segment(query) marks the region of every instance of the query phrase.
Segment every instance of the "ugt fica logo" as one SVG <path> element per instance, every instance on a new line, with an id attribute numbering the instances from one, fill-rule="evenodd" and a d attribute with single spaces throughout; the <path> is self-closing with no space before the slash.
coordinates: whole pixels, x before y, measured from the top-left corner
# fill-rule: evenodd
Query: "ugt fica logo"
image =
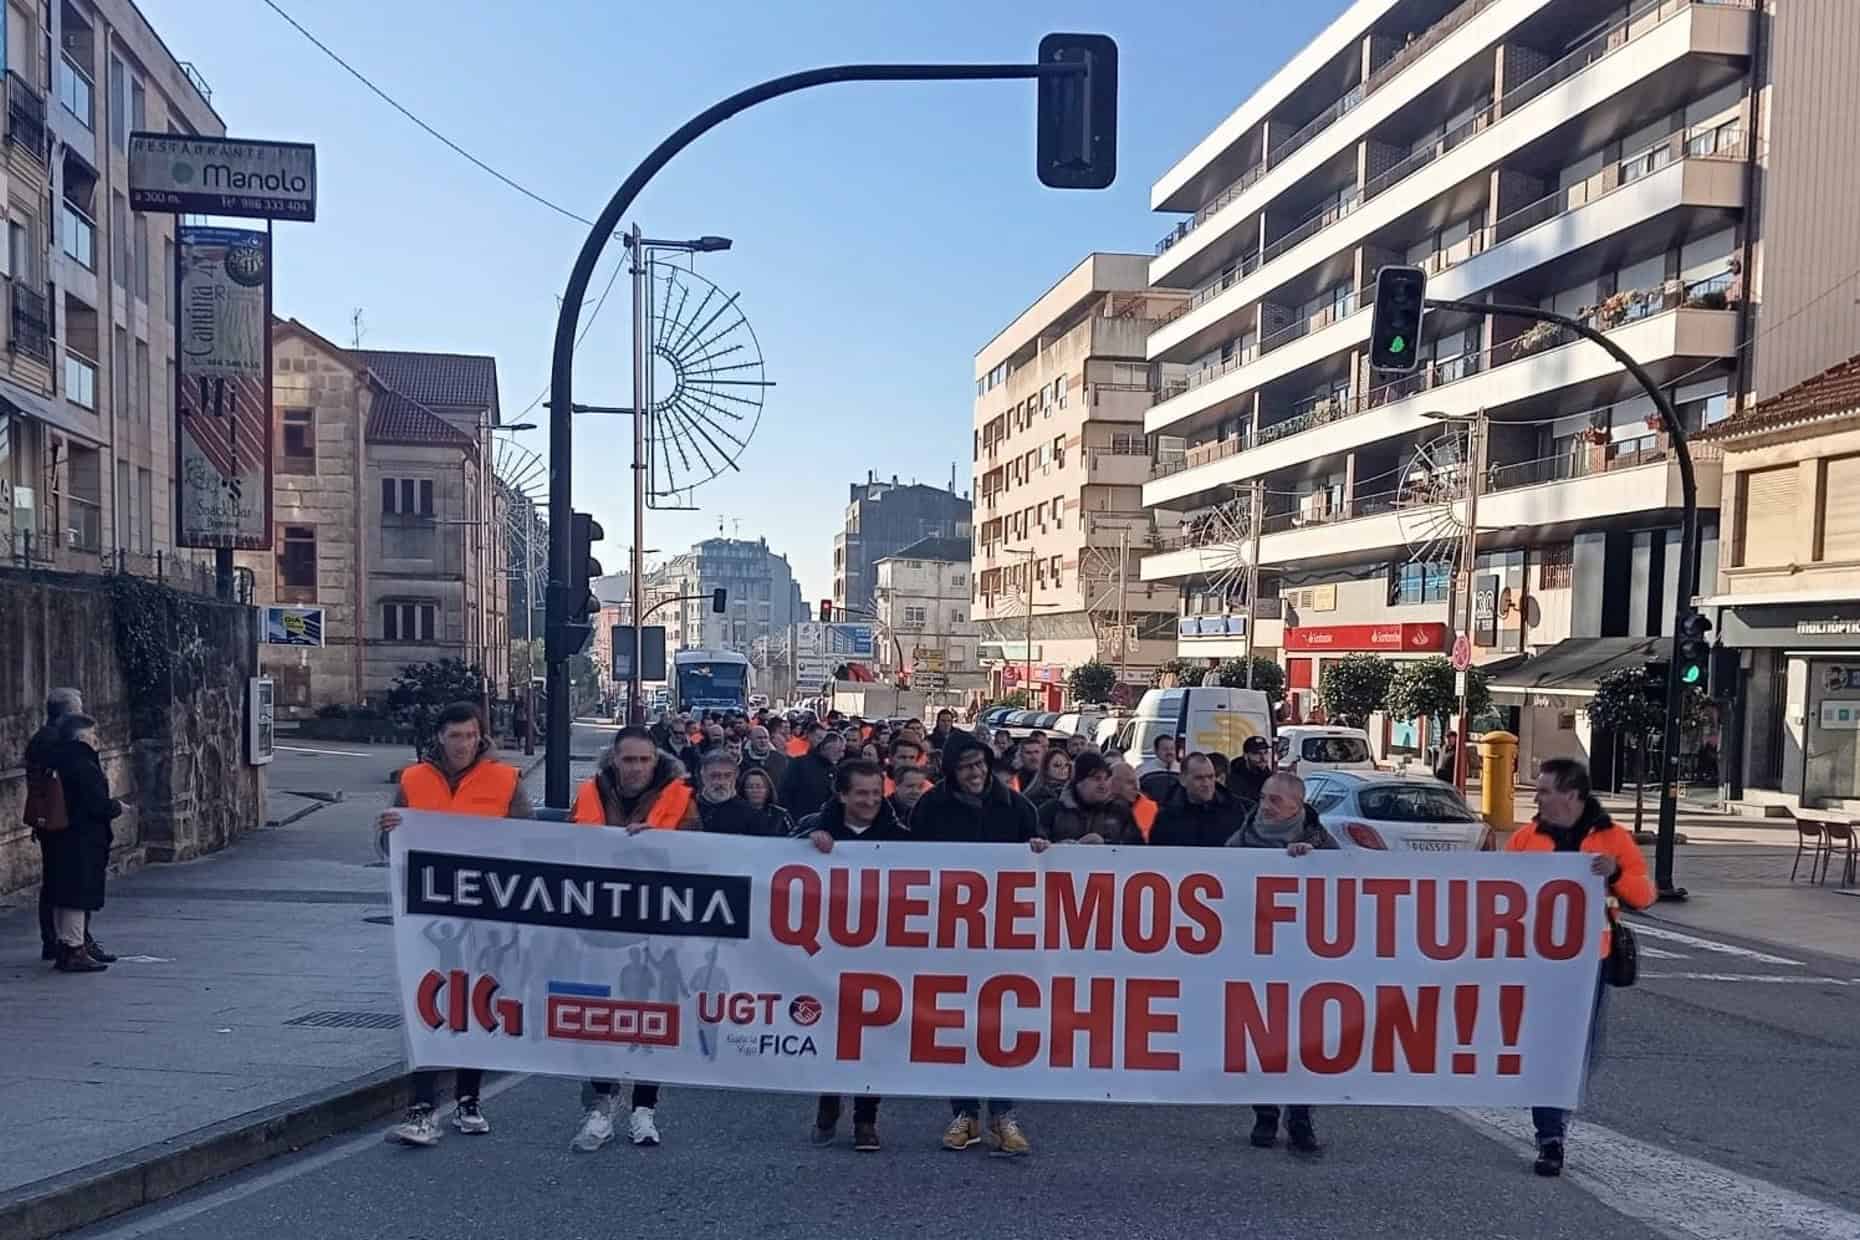
<path id="1" fill-rule="evenodd" d="M 416 1008 L 422 1021 L 433 1031 L 444 1027 L 455 1033 L 470 1033 L 473 1023 L 483 1031 L 521 1037 L 523 1029 L 523 1005 L 519 999 L 497 996 L 501 985 L 493 975 L 483 974 L 473 984 L 465 970 L 438 971 L 429 969 L 416 988 Z M 440 1007 L 442 996 L 446 1006 Z"/>

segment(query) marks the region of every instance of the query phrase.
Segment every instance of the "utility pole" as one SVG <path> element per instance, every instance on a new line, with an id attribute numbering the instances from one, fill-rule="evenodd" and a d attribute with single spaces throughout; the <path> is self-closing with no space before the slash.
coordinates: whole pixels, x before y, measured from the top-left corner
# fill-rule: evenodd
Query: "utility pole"
<path id="1" fill-rule="evenodd" d="M 534 736 L 537 725 L 534 691 L 534 643 L 533 624 L 536 576 L 533 552 L 533 539 L 535 520 L 535 502 L 525 497 L 526 516 L 523 549 L 523 596 L 525 611 L 524 633 L 526 646 L 524 695 L 526 718 L 524 738 L 524 752 L 526 756 L 534 754 Z"/>
<path id="2" fill-rule="evenodd" d="M 639 226 L 635 223 L 626 236 L 630 253 L 633 312 L 633 528 L 630 567 L 630 585 L 633 649 L 629 672 L 626 720 L 629 725 L 643 723 L 642 650 L 644 563 L 644 534 L 646 493 L 645 414 L 649 400 L 648 385 L 647 273 L 649 265 Z"/>
<path id="3" fill-rule="evenodd" d="M 1027 608 L 1024 655 L 1024 690 L 1029 710 L 1031 709 L 1033 692 L 1032 687 L 1032 643 L 1034 608 L 1034 550 L 1028 547 L 1025 569 L 1026 578 L 1025 585 L 1027 600 Z"/>
<path id="4" fill-rule="evenodd" d="M 1485 475 L 1486 411 L 1482 408 L 1470 419 L 1465 533 L 1461 555 L 1461 591 L 1459 632 L 1465 634 L 1470 645 L 1472 634 L 1478 532 L 1477 506 Z M 1455 787 L 1464 795 L 1467 782 L 1467 744 L 1469 723 L 1470 669 L 1458 673 L 1462 686 L 1460 697 L 1455 762 Z"/>
<path id="5" fill-rule="evenodd" d="M 1120 530 L 1120 556 L 1118 568 L 1118 627 L 1119 641 L 1118 680 L 1121 685 L 1126 679 L 1129 638 L 1127 615 L 1127 574 L 1129 530 L 1127 526 Z"/>
<path id="6" fill-rule="evenodd" d="M 1250 690 L 1254 685 L 1254 658 L 1258 612 L 1257 604 L 1259 585 L 1259 560 L 1261 551 L 1264 495 L 1263 479 L 1253 479 L 1250 484 L 1249 507 L 1249 543 L 1247 586 L 1246 650 L 1245 686 Z"/>

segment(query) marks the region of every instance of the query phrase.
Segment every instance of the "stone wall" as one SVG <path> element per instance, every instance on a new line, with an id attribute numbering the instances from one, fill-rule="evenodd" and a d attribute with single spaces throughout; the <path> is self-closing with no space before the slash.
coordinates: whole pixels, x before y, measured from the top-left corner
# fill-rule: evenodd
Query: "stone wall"
<path id="1" fill-rule="evenodd" d="M 40 855 L 23 823 L 23 748 L 42 721 L 45 696 L 52 687 L 71 686 L 84 692 L 86 712 L 98 719 L 101 757 L 114 794 L 129 801 L 115 825 L 114 867 L 121 871 L 148 861 L 182 860 L 218 850 L 262 823 L 264 810 L 264 771 L 245 762 L 245 696 L 247 680 L 256 670 L 257 613 L 252 609 L 174 592 L 137 578 L 0 570 L 0 894 L 37 884 Z"/>

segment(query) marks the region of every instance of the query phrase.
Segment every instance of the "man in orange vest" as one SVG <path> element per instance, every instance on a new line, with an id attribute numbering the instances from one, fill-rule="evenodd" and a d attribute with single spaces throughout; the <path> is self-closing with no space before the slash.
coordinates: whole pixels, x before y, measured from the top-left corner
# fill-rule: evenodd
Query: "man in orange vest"
<path id="1" fill-rule="evenodd" d="M 646 729 L 631 726 L 620 729 L 594 775 L 580 786 L 570 820 L 581 825 L 622 827 L 631 835 L 648 830 L 701 830 L 697 799 L 680 762 L 659 750 Z M 586 1107 L 583 1119 L 570 1144 L 575 1152 L 596 1152 L 613 1138 L 617 1083 L 611 1080 L 591 1080 L 584 1098 Z M 660 1087 L 653 1082 L 635 1081 L 632 1088 L 628 1138 L 637 1146 L 655 1146 L 661 1143 L 654 1116 Z"/>
<path id="2" fill-rule="evenodd" d="M 1157 802 L 1141 792 L 1135 768 L 1121 761 L 1112 764 L 1112 790 L 1113 796 L 1129 805 L 1144 840 L 1148 841 L 1159 810 Z"/>
<path id="3" fill-rule="evenodd" d="M 477 705 L 463 701 L 445 707 L 439 715 L 435 741 L 421 761 L 401 771 L 393 807 L 379 816 L 378 827 L 385 834 L 400 824 L 399 808 L 494 818 L 533 818 L 533 808 L 521 785 L 520 772 L 491 756 L 491 747 Z M 442 1135 L 434 1117 L 440 1071 L 428 1069 L 412 1074 L 413 1101 L 403 1123 L 388 1131 L 387 1141 L 414 1147 L 431 1147 Z M 463 1133 L 480 1136 L 491 1131 L 478 1103 L 483 1073 L 476 1069 L 457 1069 L 453 1126 Z"/>

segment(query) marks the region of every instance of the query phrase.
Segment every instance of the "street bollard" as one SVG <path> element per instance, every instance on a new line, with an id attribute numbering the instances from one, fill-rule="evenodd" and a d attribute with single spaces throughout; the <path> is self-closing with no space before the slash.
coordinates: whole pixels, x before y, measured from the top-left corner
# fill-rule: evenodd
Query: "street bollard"
<path id="1" fill-rule="evenodd" d="M 1501 730 L 1484 733 L 1477 743 L 1481 764 L 1481 816 L 1495 830 L 1508 832 L 1516 826 L 1514 789 L 1519 739 L 1516 735 Z"/>

